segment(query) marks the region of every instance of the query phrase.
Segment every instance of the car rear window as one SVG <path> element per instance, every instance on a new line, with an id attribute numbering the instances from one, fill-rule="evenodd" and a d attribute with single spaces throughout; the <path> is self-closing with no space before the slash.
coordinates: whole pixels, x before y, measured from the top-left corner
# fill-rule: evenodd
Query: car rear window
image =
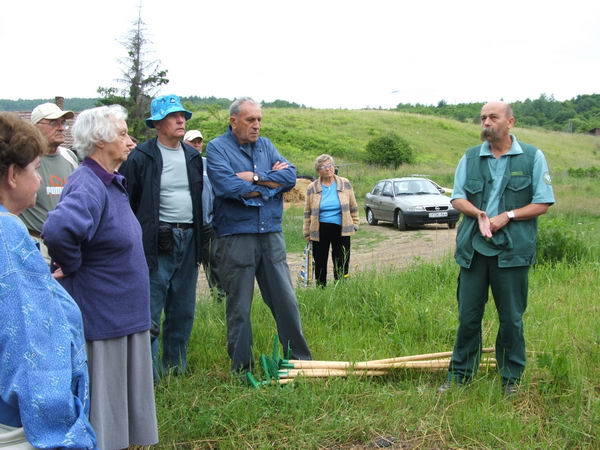
<path id="1" fill-rule="evenodd" d="M 439 190 L 430 182 L 426 180 L 404 180 L 400 181 L 396 181 L 394 184 L 394 189 L 397 195 L 427 194 L 440 194 Z"/>

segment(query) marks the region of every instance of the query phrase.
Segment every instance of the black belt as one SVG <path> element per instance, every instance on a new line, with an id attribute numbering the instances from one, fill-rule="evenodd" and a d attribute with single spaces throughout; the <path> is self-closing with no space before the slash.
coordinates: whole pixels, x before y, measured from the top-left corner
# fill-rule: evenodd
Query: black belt
<path id="1" fill-rule="evenodd" d="M 184 229 L 182 230 L 193 228 L 194 224 L 192 223 L 172 223 L 160 221 L 160 224 L 168 225 L 172 227 L 173 228 Z"/>

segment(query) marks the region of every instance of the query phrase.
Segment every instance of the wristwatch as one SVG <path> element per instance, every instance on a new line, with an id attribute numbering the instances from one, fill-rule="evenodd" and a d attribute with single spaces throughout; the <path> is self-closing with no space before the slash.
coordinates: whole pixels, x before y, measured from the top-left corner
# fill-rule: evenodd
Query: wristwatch
<path id="1" fill-rule="evenodd" d="M 253 182 L 256 183 L 260 180 L 259 175 L 256 173 L 254 173 L 253 176 Z"/>
<path id="2" fill-rule="evenodd" d="M 507 215 L 509 219 L 509 221 L 511 221 L 515 219 L 515 214 L 513 210 L 509 211 L 507 211 Z"/>

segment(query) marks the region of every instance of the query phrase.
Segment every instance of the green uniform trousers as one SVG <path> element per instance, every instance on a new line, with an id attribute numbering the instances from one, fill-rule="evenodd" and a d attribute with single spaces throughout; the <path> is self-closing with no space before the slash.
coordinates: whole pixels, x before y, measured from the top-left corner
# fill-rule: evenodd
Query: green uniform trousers
<path id="1" fill-rule="evenodd" d="M 499 316 L 499 328 L 496 340 L 496 350 L 497 368 L 502 378 L 503 384 L 518 382 L 523 374 L 526 358 L 522 316 L 527 307 L 528 277 L 529 266 L 520 267 L 498 268 L 498 256 L 485 256 L 475 252 L 470 269 L 461 267 L 458 282 L 457 296 L 458 300 L 459 322 L 455 344 L 449 370 L 448 379 L 460 383 L 468 382 L 474 375 L 479 365 L 482 345 L 482 321 L 485 305 L 488 299 L 488 291 L 490 286 Z"/>

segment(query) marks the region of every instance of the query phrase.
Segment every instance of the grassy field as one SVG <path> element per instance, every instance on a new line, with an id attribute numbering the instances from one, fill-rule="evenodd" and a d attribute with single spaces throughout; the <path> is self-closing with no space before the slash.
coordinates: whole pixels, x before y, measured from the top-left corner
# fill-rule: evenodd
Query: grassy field
<path id="1" fill-rule="evenodd" d="M 358 197 L 363 197 L 378 179 L 391 176 L 399 176 L 418 173 L 428 175 L 440 184 L 451 187 L 455 167 L 465 149 L 479 142 L 479 126 L 430 116 L 422 116 L 397 112 L 372 110 L 366 111 L 295 109 L 272 109 L 263 110 L 263 126 L 261 134 L 271 139 L 283 155 L 296 165 L 300 174 L 314 175 L 313 158 L 323 153 L 333 154 L 338 164 L 352 164 L 341 168 L 341 174 L 351 179 Z M 554 176 L 559 176 L 569 168 L 600 166 L 600 139 L 592 136 L 516 127 L 513 131 L 524 142 L 532 143 L 544 150 Z M 417 162 L 413 165 L 403 166 L 396 170 L 364 165 L 365 147 L 370 139 L 381 135 L 389 131 L 394 131 L 408 140 L 416 151 Z M 227 114 L 222 110 L 216 118 L 203 111 L 197 111 L 187 127 L 202 129 L 206 142 L 224 132 L 227 126 Z"/>
<path id="2" fill-rule="evenodd" d="M 528 346 L 528 365 L 521 394 L 513 403 L 502 398 L 498 376 L 493 373 L 480 373 L 469 387 L 441 396 L 435 391 L 445 376 L 441 373 L 415 373 L 400 371 L 390 376 L 367 380 L 358 378 L 303 381 L 283 388 L 272 386 L 253 391 L 228 373 L 223 304 L 200 302 L 190 357 L 190 375 L 167 379 L 156 388 L 162 448 L 317 448 L 371 444 L 380 435 L 412 448 L 597 448 L 600 429 L 600 327 L 597 318 L 600 309 L 597 301 L 598 259 L 589 259 L 576 264 L 564 263 L 537 266 L 531 271 L 529 308 L 526 317 L 526 334 Z M 323 290 L 307 289 L 298 292 L 306 335 L 316 359 L 363 360 L 447 350 L 451 349 L 456 323 L 455 284 L 457 269 L 451 260 L 439 264 L 418 266 L 401 273 L 362 273 L 340 285 Z M 270 353 L 274 324 L 265 305 L 257 299 L 253 312 L 256 352 Z M 484 345 L 493 346 L 497 324 L 494 308 L 489 307 L 484 322 Z"/>
<path id="3" fill-rule="evenodd" d="M 600 166 L 597 143 L 593 138 L 532 130 L 516 130 L 520 138 L 544 148 L 553 170 L 557 203 L 541 221 L 541 235 L 545 240 L 544 255 L 556 255 L 556 261 L 537 264 L 530 272 L 530 298 L 525 320 L 528 363 L 520 395 L 513 402 L 502 398 L 499 378 L 494 372 L 480 372 L 472 384 L 441 396 L 435 393 L 445 374 L 398 371 L 388 376 L 370 379 L 302 380 L 286 387 L 269 386 L 255 391 L 230 374 L 225 342 L 224 305 L 202 298 L 198 305 L 189 358 L 189 374 L 165 379 L 156 388 L 161 448 L 371 448 L 380 436 L 392 440 L 397 448 L 600 448 L 600 302 L 597 295 L 600 270 L 600 188 L 597 180 L 570 178 L 565 171 L 570 167 Z M 315 359 L 365 360 L 448 350 L 452 347 L 456 325 L 456 265 L 450 256 L 439 263 L 418 265 L 401 272 L 365 272 L 353 275 L 348 281 L 322 289 L 304 289 L 297 291 L 305 332 Z M 331 146 L 344 162 L 360 163 L 368 138 L 390 127 L 414 141 L 421 154 L 418 165 L 400 168 L 402 173 L 425 173 L 450 186 L 455 163 L 466 147 L 478 141 L 476 126 L 440 119 L 388 112 L 310 111 L 269 110 L 265 112 L 265 135 L 272 135 L 277 146 L 303 170 L 309 171 L 311 159 Z M 269 310 L 256 294 L 253 312 L 255 354 L 270 353 L 275 326 Z M 350 177 L 361 197 L 375 180 L 391 173 L 386 169 L 349 165 Z M 304 245 L 297 231 L 301 225 L 302 209 L 290 208 L 284 217 L 288 249 L 299 252 Z M 493 347 L 498 324 L 493 303 L 488 306 L 484 321 L 484 345 Z"/>

